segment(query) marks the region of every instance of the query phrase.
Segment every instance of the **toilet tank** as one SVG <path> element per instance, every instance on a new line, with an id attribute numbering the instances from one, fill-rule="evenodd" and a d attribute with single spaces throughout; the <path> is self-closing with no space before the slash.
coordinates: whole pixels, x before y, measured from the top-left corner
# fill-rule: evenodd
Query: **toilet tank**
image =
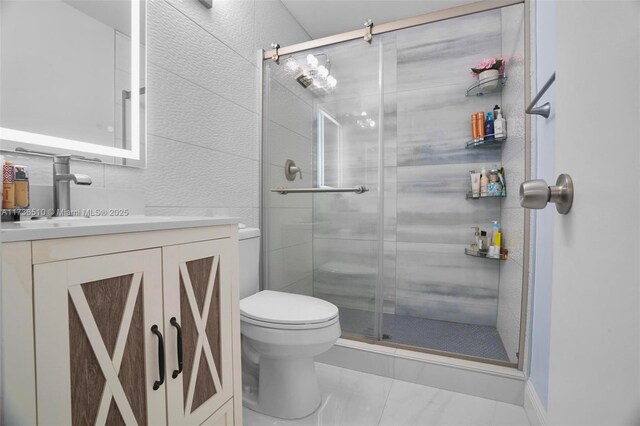
<path id="1" fill-rule="evenodd" d="M 260 239 L 260 230 L 256 228 L 250 228 L 240 225 L 239 234 L 239 263 L 240 299 L 253 295 L 259 291 Z"/>

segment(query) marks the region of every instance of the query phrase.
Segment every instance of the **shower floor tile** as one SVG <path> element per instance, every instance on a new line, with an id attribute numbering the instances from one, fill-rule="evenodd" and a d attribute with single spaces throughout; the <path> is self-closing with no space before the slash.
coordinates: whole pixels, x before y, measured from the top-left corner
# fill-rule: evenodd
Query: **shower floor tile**
<path id="1" fill-rule="evenodd" d="M 391 314 L 384 314 L 383 323 L 384 334 L 390 336 L 385 342 L 395 343 L 428 349 L 437 350 L 509 362 L 509 359 L 496 327 L 458 323 L 406 316 Z M 374 317 L 372 312 L 347 308 L 340 308 L 340 322 L 344 332 L 362 335 L 372 335 Z"/>

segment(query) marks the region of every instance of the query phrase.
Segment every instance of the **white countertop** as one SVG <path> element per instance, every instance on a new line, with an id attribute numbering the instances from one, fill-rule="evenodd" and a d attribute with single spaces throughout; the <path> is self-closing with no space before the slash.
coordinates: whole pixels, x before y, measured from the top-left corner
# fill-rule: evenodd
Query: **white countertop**
<path id="1" fill-rule="evenodd" d="M 227 217 L 177 217 L 141 216 L 127 216 L 125 217 L 66 217 L 48 219 L 28 220 L 16 222 L 4 222 L 0 225 L 2 242 L 26 241 L 111 234 L 162 230 L 236 224 L 240 222 L 239 218 Z"/>

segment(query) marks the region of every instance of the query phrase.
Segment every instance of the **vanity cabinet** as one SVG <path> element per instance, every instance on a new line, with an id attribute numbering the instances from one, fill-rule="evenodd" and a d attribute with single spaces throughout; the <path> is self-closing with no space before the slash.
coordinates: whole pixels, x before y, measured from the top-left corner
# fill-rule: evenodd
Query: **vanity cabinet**
<path id="1" fill-rule="evenodd" d="M 83 424 L 170 425 L 241 425 L 240 352 L 237 225 L 35 241 L 3 244 L 3 296 L 21 294 L 15 310 L 3 298 L 3 322 L 10 314 L 26 321 L 23 335 L 4 335 L 5 369 L 21 359 L 17 351 L 25 352 L 25 362 L 33 358 L 32 371 L 20 364 L 16 371 L 2 378 L 6 395 L 16 383 L 21 395 L 3 403 L 3 418 L 7 424 L 25 423 L 79 425 Z M 28 322 L 31 312 L 16 312 L 29 306 L 27 298 L 31 298 L 33 323 Z M 12 248 L 19 249 L 24 256 L 5 256 Z"/>
<path id="2" fill-rule="evenodd" d="M 230 264 L 225 254 L 231 250 L 227 240 L 216 240 L 168 247 L 163 249 L 163 269 L 165 328 L 168 342 L 167 371 L 170 377 L 167 382 L 167 407 L 169 425 L 191 425 L 202 424 L 214 412 L 233 396 L 232 338 L 232 302 L 230 279 Z M 181 350 L 182 366 L 178 361 L 178 354 Z"/>
<path id="3" fill-rule="evenodd" d="M 161 248 L 127 253 L 100 256 L 34 265 L 34 311 L 38 415 L 39 423 L 72 425 L 87 424 L 166 424 L 164 385 L 153 390 L 154 382 L 160 378 L 158 358 L 165 355 L 158 351 L 160 334 L 154 335 L 151 331 L 153 326 L 163 335 L 162 284 Z"/>

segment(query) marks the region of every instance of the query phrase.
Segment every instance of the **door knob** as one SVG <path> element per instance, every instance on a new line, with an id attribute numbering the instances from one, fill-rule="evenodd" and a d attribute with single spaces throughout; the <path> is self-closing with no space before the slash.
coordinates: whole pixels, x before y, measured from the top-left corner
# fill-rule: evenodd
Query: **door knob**
<path id="1" fill-rule="evenodd" d="M 571 177 L 567 174 L 560 174 L 554 186 L 548 186 L 544 180 L 533 180 L 523 182 L 520 187 L 520 203 L 522 207 L 532 209 L 544 209 L 549 202 L 556 204 L 556 210 L 561 214 L 566 214 L 570 211 L 572 204 L 574 192 L 573 183 Z"/>

